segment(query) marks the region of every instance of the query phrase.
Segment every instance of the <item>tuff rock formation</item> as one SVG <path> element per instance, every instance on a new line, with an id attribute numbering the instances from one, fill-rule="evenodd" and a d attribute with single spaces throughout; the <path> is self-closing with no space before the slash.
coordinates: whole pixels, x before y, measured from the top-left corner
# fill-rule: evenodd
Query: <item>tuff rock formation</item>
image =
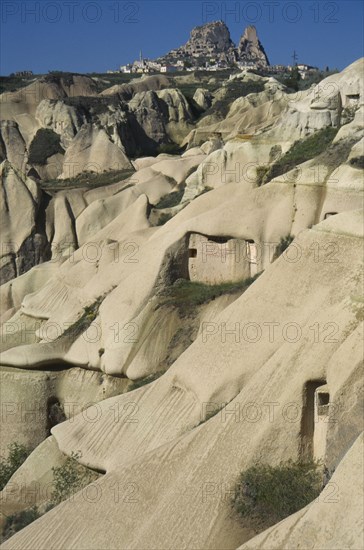
<path id="1" fill-rule="evenodd" d="M 8 161 L 4 161 L 0 166 L 1 197 L 0 208 L 1 239 L 0 244 L 0 278 L 1 284 L 20 275 L 39 263 L 49 258 L 47 243 L 43 225 L 44 203 L 42 205 L 42 194 L 34 181 L 26 176 Z"/>
<path id="2" fill-rule="evenodd" d="M 72 178 L 83 172 L 102 172 L 105 166 L 114 171 L 133 168 L 123 149 L 114 144 L 104 130 L 96 127 L 91 124 L 84 124 L 69 145 L 64 158 L 63 171 L 61 178 Z"/>
<path id="3" fill-rule="evenodd" d="M 268 58 L 261 43 L 258 38 L 256 29 L 253 25 L 247 27 L 240 39 L 238 47 L 232 41 L 228 27 L 223 21 L 213 21 L 192 29 L 189 39 L 185 45 L 171 51 L 163 57 L 157 59 L 161 62 L 167 62 L 179 60 L 187 61 L 194 66 L 198 61 L 205 62 L 208 60 L 213 60 L 218 62 L 233 63 L 237 61 L 257 63 L 260 67 L 266 67 L 269 63 Z"/>
<path id="4" fill-rule="evenodd" d="M 258 40 L 257 32 L 255 26 L 248 26 L 241 37 L 239 42 L 237 51 L 238 53 L 238 59 L 241 61 L 255 62 L 262 66 L 266 66 L 269 65 L 269 61 L 264 49 L 259 39 Z"/>
<path id="5" fill-rule="evenodd" d="M 3 407 L 2 452 L 16 439 L 33 451 L 5 486 L 1 496 L 2 518 L 37 506 L 41 517 L 3 543 L 4 550 L 63 549 L 249 549 L 289 550 L 296 548 L 360 550 L 363 546 L 362 458 L 363 454 L 363 375 L 362 364 L 363 314 L 362 278 L 363 256 L 363 63 L 363 58 L 304 93 L 293 96 L 271 79 L 253 77 L 261 90 L 230 101 L 223 119 L 201 119 L 186 139 L 187 148 L 182 154 L 146 156 L 129 161 L 134 171 L 109 185 L 74 187 L 53 192 L 42 206 L 38 183 L 19 174 L 8 161 L 3 161 L 5 241 L 29 242 L 41 228 L 53 255 L 25 272 L 18 269 L 0 288 L 1 342 L 0 370 Z M 320 497 L 266 530 L 232 513 L 230 498 L 242 472 L 261 461 L 273 467 L 288 460 L 319 459 L 325 466 Z M 168 132 L 189 124 L 190 110 L 176 89 L 138 91 L 129 100 L 125 118 L 152 132 L 144 118 L 155 111 Z M 51 509 L 45 487 L 54 482 L 54 469 L 72 457 L 98 479 Z M 115 152 L 114 133 L 89 122 L 79 129 L 65 153 L 84 158 L 105 153 L 107 163 Z M 297 154 L 297 141 L 324 135 L 327 147 L 311 143 L 310 154 L 291 164 L 284 153 Z M 248 75 L 242 74 L 233 82 L 244 87 Z M 245 286 L 228 286 L 239 277 Z M 224 283 L 211 298 L 216 282 Z"/>
<path id="6" fill-rule="evenodd" d="M 181 143 L 191 129 L 194 119 L 187 100 L 178 89 L 170 88 L 170 81 L 164 76 L 143 78 L 126 85 L 114 86 L 96 96 L 96 83 L 91 78 L 72 75 L 65 77 L 49 75 L 16 92 L 1 95 L 2 118 L 0 133 L 0 160 L 7 159 L 23 172 L 40 180 L 53 180 L 57 178 L 69 178 L 87 170 L 99 172 L 131 168 L 126 156 L 157 153 L 159 145 Z M 44 157 L 34 162 L 29 153 L 36 140 L 38 130 L 51 130 L 53 138 L 59 140 L 59 149 L 47 151 L 47 137 L 39 149 L 44 150 Z M 74 150 L 79 158 L 75 159 Z"/>
<path id="7" fill-rule="evenodd" d="M 233 59 L 234 55 L 234 44 L 230 37 L 230 33 L 225 23 L 221 21 L 215 21 L 217 22 L 207 23 L 203 26 L 195 27 L 191 32 L 190 37 L 187 43 L 176 51 L 183 56 L 199 57 L 215 57 L 226 60 Z"/>

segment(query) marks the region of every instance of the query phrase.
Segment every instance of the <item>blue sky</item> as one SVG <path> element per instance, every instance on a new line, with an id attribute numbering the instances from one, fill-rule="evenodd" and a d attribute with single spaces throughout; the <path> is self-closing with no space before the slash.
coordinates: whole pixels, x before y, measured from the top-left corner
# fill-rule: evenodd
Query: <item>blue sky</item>
<path id="1" fill-rule="evenodd" d="M 145 57 L 154 58 L 186 42 L 192 27 L 222 18 L 228 26 L 233 40 L 237 42 L 247 24 L 255 24 L 260 38 L 272 64 L 280 63 L 289 64 L 293 50 L 297 50 L 299 62 L 325 67 L 341 69 L 363 55 L 363 3 L 359 0 L 337 1 L 333 2 L 324 0 L 290 1 L 267 0 L 257 1 L 203 2 L 195 0 L 158 1 L 148 0 L 127 1 L 111 0 L 1 0 L 1 60 L 0 73 L 4 75 L 14 71 L 30 69 L 37 73 L 59 70 L 81 72 L 103 72 L 134 60 L 142 49 Z"/>

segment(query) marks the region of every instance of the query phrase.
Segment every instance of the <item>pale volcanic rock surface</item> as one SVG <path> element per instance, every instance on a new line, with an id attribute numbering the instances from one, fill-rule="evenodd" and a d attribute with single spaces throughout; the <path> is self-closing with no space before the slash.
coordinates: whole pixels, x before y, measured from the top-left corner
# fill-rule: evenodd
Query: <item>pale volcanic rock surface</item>
<path id="1" fill-rule="evenodd" d="M 180 91 L 162 82 L 144 83 L 148 89 L 130 88 L 128 100 L 103 94 L 96 123 L 77 118 L 80 111 L 58 96 L 37 106 L 37 123 L 56 132 L 60 121 L 66 121 L 61 136 L 67 162 L 99 165 L 98 178 L 116 161 L 123 168 L 115 181 L 92 188 L 86 177 L 80 185 L 59 190 L 47 192 L 14 161 L 2 161 L 2 211 L 4 222 L 4 243 L 20 243 L 2 256 L 4 283 L 0 289 L 2 402 L 12 402 L 18 414 L 22 404 L 39 407 L 37 422 L 30 415 L 21 423 L 16 413 L 6 415 L 1 449 L 16 439 L 31 446 L 33 452 L 11 479 L 30 490 L 51 482 L 53 469 L 75 454 L 79 463 L 101 474 L 93 486 L 100 496 L 91 502 L 81 490 L 5 541 L 3 549 L 148 549 L 173 548 L 204 549 L 361 548 L 363 507 L 360 498 L 362 462 L 363 216 L 363 172 L 362 75 L 363 60 L 359 60 L 294 98 L 274 79 L 243 73 L 232 80 L 243 87 L 250 79 L 263 90 L 232 100 L 223 119 L 195 123 L 192 105 Z M 322 460 L 333 476 L 317 500 L 263 532 L 232 513 L 229 497 L 241 473 L 262 458 L 270 465 L 301 458 L 307 450 Z M 258 179 L 262 170 L 266 174 L 294 148 L 294 143 L 323 130 L 334 136 L 323 152 L 320 147 L 296 165 L 288 164 L 266 182 Z M 125 144 L 137 135 L 137 124 L 145 142 L 168 146 L 173 142 L 187 145 L 185 152 L 142 155 L 130 161 Z M 3 125 L 2 154 L 14 155 L 28 144 L 15 117 Z M 311 426 L 314 403 L 309 394 L 312 383 L 328 392 L 327 422 Z M 206 293 L 217 283 L 232 284 L 240 273 L 247 287 L 235 287 L 211 299 L 190 295 L 193 280 Z M 10 482 L 2 494 L 4 515 L 27 509 L 21 494 Z M 205 107 L 208 95 L 200 86 L 194 100 Z M 330 501 L 332 488 L 338 488 L 338 501 Z M 245 39 L 254 44 L 255 34 L 249 31 Z M 34 497 L 34 504 L 45 506 L 45 499 Z M 75 410 L 64 407 L 69 402 L 79 404 Z M 322 94 L 332 82 L 332 95 Z M 55 416 L 63 406 L 65 418 Z M 223 91 L 212 102 L 225 98 Z M 181 299 L 181 284 L 187 289 Z"/>

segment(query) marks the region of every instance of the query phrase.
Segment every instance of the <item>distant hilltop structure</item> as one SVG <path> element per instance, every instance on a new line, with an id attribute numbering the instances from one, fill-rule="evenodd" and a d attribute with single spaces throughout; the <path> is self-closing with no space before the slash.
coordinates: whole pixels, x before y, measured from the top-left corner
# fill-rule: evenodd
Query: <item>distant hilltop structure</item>
<path id="1" fill-rule="evenodd" d="M 294 67 L 279 65 L 271 66 L 268 57 L 262 44 L 259 39 L 256 27 L 251 25 L 246 27 L 237 45 L 232 41 L 228 27 L 223 21 L 213 21 L 192 29 L 189 40 L 183 45 L 154 60 L 144 59 L 141 51 L 139 59 L 130 64 L 120 67 L 120 72 L 129 73 L 172 73 L 184 70 L 190 71 L 199 70 L 215 71 L 230 68 L 263 70 L 271 73 L 288 72 Z M 302 74 L 304 79 L 309 66 L 305 65 L 305 70 Z"/>
<path id="2" fill-rule="evenodd" d="M 33 71 L 29 70 L 25 70 L 21 71 L 18 71 L 14 73 L 12 73 L 8 76 L 22 77 L 26 77 L 33 76 Z"/>
<path id="3" fill-rule="evenodd" d="M 261 67 L 266 67 L 270 65 L 268 58 L 266 54 L 263 46 L 258 38 L 257 32 L 255 26 L 248 26 L 240 39 L 239 44 L 237 49 L 237 53 L 238 61 L 243 63 L 245 62 L 249 63 L 250 62 L 256 64 Z"/>
<path id="4" fill-rule="evenodd" d="M 174 64 L 179 61 L 188 65 L 191 64 L 198 67 L 205 66 L 215 66 L 219 69 L 233 65 L 244 66 L 254 66 L 257 68 L 266 68 L 269 64 L 268 58 L 261 43 L 258 38 L 256 29 L 253 25 L 246 28 L 237 47 L 232 40 L 228 26 L 222 21 L 215 21 L 204 25 L 196 27 L 191 31 L 189 40 L 185 45 L 171 51 L 157 60 L 160 62 Z"/>
<path id="5" fill-rule="evenodd" d="M 231 39 L 229 30 L 225 23 L 221 21 L 217 21 L 196 27 L 191 31 L 189 40 L 185 45 L 173 50 L 159 59 L 173 61 L 179 60 L 184 61 L 210 61 L 232 63 L 236 61 L 235 50 L 235 45 Z"/>

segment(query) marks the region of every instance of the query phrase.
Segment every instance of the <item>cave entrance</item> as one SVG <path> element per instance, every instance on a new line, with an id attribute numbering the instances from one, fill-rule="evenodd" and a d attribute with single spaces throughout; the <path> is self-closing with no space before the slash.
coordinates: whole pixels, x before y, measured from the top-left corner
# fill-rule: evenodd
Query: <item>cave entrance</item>
<path id="1" fill-rule="evenodd" d="M 200 282 L 209 285 L 248 279 L 257 273 L 257 248 L 255 242 L 236 238 L 230 236 L 206 235 L 195 233 L 189 234 L 187 259 L 188 271 L 188 278 L 192 281 Z"/>
<path id="2" fill-rule="evenodd" d="M 327 384 L 324 384 L 316 389 L 315 394 L 315 401 L 314 405 L 315 415 L 313 445 L 313 455 L 316 460 L 324 460 L 326 452 L 326 444 L 328 424 L 329 420 L 330 398 L 329 390 Z"/>
<path id="3" fill-rule="evenodd" d="M 207 239 L 208 242 L 213 242 L 219 244 L 226 244 L 230 239 L 230 238 L 218 236 L 208 236 Z"/>
<path id="4" fill-rule="evenodd" d="M 250 266 L 250 277 L 256 276 L 257 272 L 257 248 L 256 243 L 252 240 L 246 240 L 246 252 L 247 256 Z"/>
<path id="5" fill-rule="evenodd" d="M 325 212 L 324 218 L 325 220 L 330 217 L 338 214 L 338 212 L 327 212 L 326 214 Z"/>
<path id="6" fill-rule="evenodd" d="M 301 422 L 301 446 L 300 453 L 303 459 L 324 459 L 326 448 L 326 439 L 329 415 L 330 396 L 328 387 L 324 379 L 305 382 L 303 393 L 303 402 Z"/>
<path id="7" fill-rule="evenodd" d="M 346 97 L 346 107 L 355 107 L 359 105 L 360 97 L 360 95 L 358 94 L 347 94 Z"/>
<path id="8" fill-rule="evenodd" d="M 47 430 L 51 435 L 51 429 L 56 425 L 67 420 L 65 415 L 64 410 L 59 400 L 55 397 L 50 397 L 47 401 Z"/>

